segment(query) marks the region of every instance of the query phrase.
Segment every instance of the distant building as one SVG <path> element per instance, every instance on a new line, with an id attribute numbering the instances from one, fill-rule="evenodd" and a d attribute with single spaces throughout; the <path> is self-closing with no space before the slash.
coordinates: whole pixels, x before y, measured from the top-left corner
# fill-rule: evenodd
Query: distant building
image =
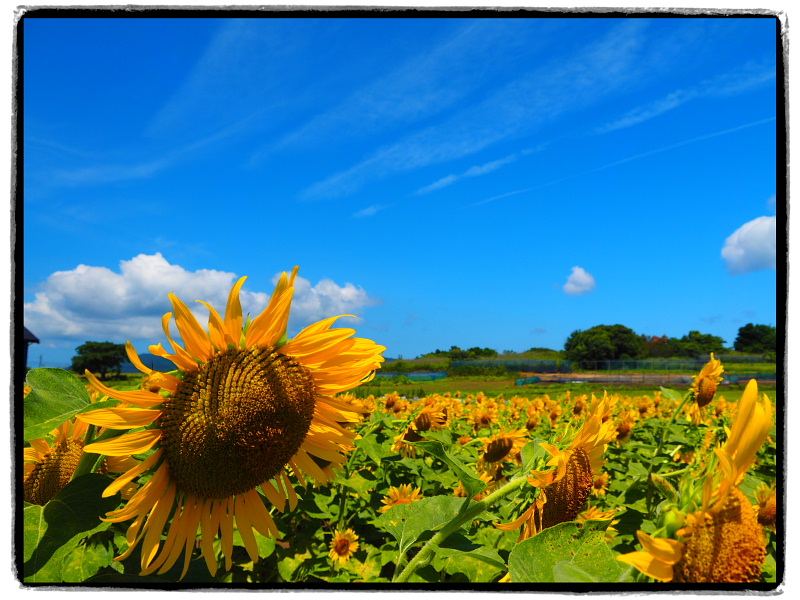
<path id="1" fill-rule="evenodd" d="M 25 341 L 24 350 L 24 364 L 27 368 L 28 346 L 32 343 L 40 343 L 40 340 L 29 330 L 25 327 L 23 327 L 24 331 L 24 343 Z"/>

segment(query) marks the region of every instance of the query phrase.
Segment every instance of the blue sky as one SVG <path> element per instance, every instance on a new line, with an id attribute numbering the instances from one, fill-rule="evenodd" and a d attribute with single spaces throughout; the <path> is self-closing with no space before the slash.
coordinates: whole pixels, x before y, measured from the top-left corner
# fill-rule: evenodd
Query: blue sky
<path id="1" fill-rule="evenodd" d="M 132 341 L 141 352 L 164 339 L 160 320 L 172 291 L 189 304 L 201 298 L 223 310 L 231 284 L 248 274 L 242 304 L 254 315 L 264 307 L 278 273 L 301 266 L 290 332 L 335 313 L 358 315 L 340 322 L 387 347 L 386 356 L 408 358 L 453 345 L 520 351 L 533 347 L 561 348 L 571 331 L 618 322 L 642 334 L 680 337 L 693 329 L 720 336 L 731 346 L 740 327 L 749 322 L 776 325 L 776 212 L 785 199 L 776 197 L 776 27 L 773 18 L 528 18 L 357 19 L 325 18 L 24 19 L 24 322 L 42 341 L 30 347 L 29 366 L 67 366 L 76 346 L 88 340 Z"/>

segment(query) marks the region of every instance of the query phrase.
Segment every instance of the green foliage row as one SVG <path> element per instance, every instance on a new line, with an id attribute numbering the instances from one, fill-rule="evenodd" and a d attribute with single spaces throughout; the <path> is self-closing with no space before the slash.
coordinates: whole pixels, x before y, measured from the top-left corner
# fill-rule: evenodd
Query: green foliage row
<path id="1" fill-rule="evenodd" d="M 616 511 L 615 521 L 601 520 L 562 523 L 520 543 L 518 531 L 502 531 L 493 524 L 510 522 L 530 505 L 536 493 L 526 482 L 531 469 L 545 469 L 550 456 L 540 444 L 557 440 L 560 432 L 546 419 L 529 435 L 518 462 L 509 460 L 503 467 L 504 483 L 481 500 L 469 499 L 487 488 L 476 468 L 486 438 L 513 423 L 498 415 L 492 423 L 480 427 L 469 421 L 467 412 L 439 431 L 423 431 L 410 456 L 393 450 L 394 441 L 412 424 L 416 413 L 392 414 L 378 401 L 376 410 L 357 427 L 356 447 L 330 486 L 296 487 L 301 499 L 295 510 L 270 511 L 282 537 L 277 540 L 256 535 L 260 559 L 253 563 L 237 530 L 233 535 L 233 568 L 209 575 L 202 557 L 195 551 L 184 583 L 188 585 L 251 584 L 288 586 L 401 583 L 452 586 L 499 582 L 507 575 L 515 585 L 562 584 L 568 591 L 575 582 L 596 585 L 646 582 L 638 572 L 617 560 L 617 555 L 637 549 L 636 530 L 654 532 L 679 483 L 673 453 L 700 450 L 710 427 L 722 435 L 731 422 L 726 414 L 711 425 L 694 426 L 683 416 L 665 426 L 664 416 L 643 416 L 625 443 L 612 443 L 606 450 L 604 471 L 611 475 L 607 493 L 590 499 L 595 509 Z M 115 560 L 126 548 L 125 534 L 130 523 L 111 523 L 100 518 L 125 503 L 118 494 L 104 499 L 101 494 L 112 478 L 98 473 L 77 474 L 46 506 L 23 505 L 23 540 L 19 575 L 26 584 L 87 583 L 98 585 L 162 585 L 179 580 L 181 562 L 165 573 L 139 576 L 140 547 L 124 560 Z M 59 369 L 34 369 L 27 378 L 31 389 L 24 402 L 25 441 L 44 435 L 55 423 L 101 405 L 93 403 L 80 380 Z M 776 448 L 773 441 L 760 449 L 755 466 L 740 485 L 752 502 L 757 484 L 776 481 Z M 327 555 L 335 529 L 353 528 L 359 539 L 359 548 L 348 562 L 334 564 Z M 381 511 L 390 487 L 405 484 L 420 489 L 424 499 Z M 768 533 L 768 558 L 763 567 L 762 583 L 779 579 L 777 536 Z M 672 483 L 653 490 L 647 485 L 650 472 L 668 477 Z M 670 403 L 681 397 L 676 391 L 661 390 Z M 453 494 L 460 485 L 466 492 L 466 498 Z M 568 395 L 561 394 L 559 401 L 568 409 Z M 500 407 L 506 401 L 499 395 L 495 401 Z"/>

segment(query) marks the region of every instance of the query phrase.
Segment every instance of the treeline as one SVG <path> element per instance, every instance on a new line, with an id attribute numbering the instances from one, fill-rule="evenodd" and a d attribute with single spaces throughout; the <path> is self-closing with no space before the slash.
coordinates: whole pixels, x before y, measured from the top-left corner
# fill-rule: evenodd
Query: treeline
<path id="1" fill-rule="evenodd" d="M 437 349 L 411 360 L 389 360 L 382 368 L 383 372 L 441 371 L 453 375 L 498 375 L 506 369 L 499 362 L 494 367 L 490 363 L 466 365 L 457 363 L 465 361 L 490 361 L 504 359 L 540 359 L 573 361 L 578 364 L 592 362 L 619 360 L 676 359 L 706 359 L 712 351 L 717 357 L 735 352 L 762 357 L 764 362 L 775 362 L 777 346 L 777 331 L 775 327 L 749 323 L 739 329 L 733 347 L 727 347 L 724 338 L 694 330 L 680 337 L 655 336 L 640 334 L 623 325 L 599 325 L 586 330 L 574 330 L 566 340 L 563 350 L 555 350 L 544 348 L 531 348 L 523 352 L 515 352 L 506 350 L 501 353 L 494 349 L 477 347 L 463 349 L 452 345 L 449 350 Z"/>
<path id="2" fill-rule="evenodd" d="M 576 362 L 660 358 L 705 358 L 712 352 L 718 355 L 733 351 L 749 354 L 763 355 L 765 362 L 774 362 L 777 349 L 777 332 L 775 327 L 749 323 L 739 329 L 733 348 L 726 347 L 725 342 L 721 337 L 703 333 L 694 330 L 679 338 L 665 336 L 650 336 L 638 334 L 631 329 L 622 325 L 599 325 L 584 331 L 580 330 L 573 331 L 565 342 L 563 357 Z"/>

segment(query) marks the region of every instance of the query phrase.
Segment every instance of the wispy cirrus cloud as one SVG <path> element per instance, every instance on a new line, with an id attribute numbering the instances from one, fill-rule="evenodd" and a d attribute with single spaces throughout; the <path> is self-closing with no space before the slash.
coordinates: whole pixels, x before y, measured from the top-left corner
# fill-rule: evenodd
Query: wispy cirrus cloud
<path id="1" fill-rule="evenodd" d="M 541 27 L 533 21 L 493 19 L 467 20 L 452 29 L 453 23 L 443 22 L 435 35 L 445 32 L 441 37 L 432 39 L 432 46 L 420 48 L 416 54 L 408 57 L 402 56 L 396 63 L 389 61 L 386 72 L 365 84 L 334 105 L 314 116 L 273 144 L 260 149 L 254 156 L 254 161 L 276 151 L 291 148 L 307 148 L 339 137 L 345 132 L 349 139 L 360 138 L 414 124 L 446 112 L 457 103 L 491 84 L 498 70 L 513 68 L 535 54 L 542 41 L 531 43 L 531 39 L 542 40 L 541 36 L 529 36 L 530 29 Z M 489 55 L 495 60 L 486 60 Z"/>
<path id="2" fill-rule="evenodd" d="M 686 90 L 677 90 L 646 105 L 634 108 L 620 118 L 597 128 L 594 133 L 601 134 L 633 126 L 664 114 L 696 99 L 702 98 L 730 96 L 746 92 L 761 86 L 772 83 L 775 78 L 775 70 L 773 64 L 755 63 L 750 62 L 744 65 L 734 71 L 716 76 Z"/>
<path id="3" fill-rule="evenodd" d="M 566 181 L 627 163 L 636 160 L 698 142 L 730 134 L 746 129 L 775 121 L 775 117 L 769 117 L 724 130 L 703 135 L 624 158 L 601 166 L 537 185 L 511 191 L 488 198 L 468 205 L 468 207 L 475 207 L 509 197 L 524 194 L 551 186 Z"/>
<path id="4" fill-rule="evenodd" d="M 355 212 L 350 216 L 353 218 L 364 218 L 373 216 L 379 212 L 389 207 L 388 205 L 375 204 Z"/>
<path id="5" fill-rule="evenodd" d="M 517 161 L 520 157 L 528 155 L 543 148 L 541 145 L 538 149 L 526 149 L 499 159 L 480 165 L 473 166 L 459 174 L 452 174 L 444 177 L 429 185 L 419 189 L 413 194 L 418 195 L 426 194 L 436 190 L 444 188 L 454 184 L 463 179 L 475 177 L 487 174 L 496 171 L 504 166 Z"/>
<path id="6" fill-rule="evenodd" d="M 605 37 L 581 49 L 570 58 L 560 57 L 549 64 L 526 72 L 439 124 L 411 133 L 394 143 L 383 147 L 361 162 L 303 190 L 301 197 L 305 199 L 342 197 L 352 193 L 368 182 L 398 173 L 467 156 L 498 142 L 531 133 L 544 123 L 592 104 L 613 93 L 636 76 L 638 70 L 636 62 L 641 46 L 643 24 L 639 21 L 624 21 L 611 30 Z"/>

